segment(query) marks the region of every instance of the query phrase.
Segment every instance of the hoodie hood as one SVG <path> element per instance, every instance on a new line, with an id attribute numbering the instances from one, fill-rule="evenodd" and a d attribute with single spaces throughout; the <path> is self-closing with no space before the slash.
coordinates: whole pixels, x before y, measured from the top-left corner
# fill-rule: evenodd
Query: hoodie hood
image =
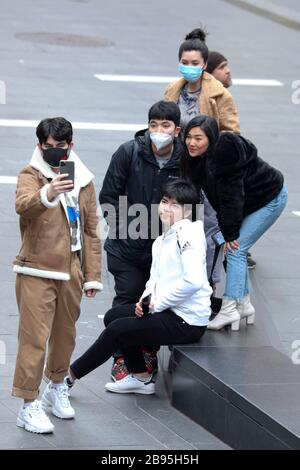
<path id="1" fill-rule="evenodd" d="M 136 140 L 137 138 L 138 137 L 145 136 L 145 135 L 148 130 L 148 128 L 147 128 L 140 130 L 136 132 L 134 137 L 135 137 Z"/>
<path id="2" fill-rule="evenodd" d="M 77 155 L 73 150 L 71 150 L 68 161 L 73 161 L 75 164 L 75 187 L 84 187 L 88 185 L 92 180 L 94 176 L 82 162 Z M 48 179 L 52 179 L 57 175 L 52 169 L 45 161 L 42 156 L 41 150 L 36 146 L 31 159 L 29 165 L 40 172 L 42 174 Z"/>

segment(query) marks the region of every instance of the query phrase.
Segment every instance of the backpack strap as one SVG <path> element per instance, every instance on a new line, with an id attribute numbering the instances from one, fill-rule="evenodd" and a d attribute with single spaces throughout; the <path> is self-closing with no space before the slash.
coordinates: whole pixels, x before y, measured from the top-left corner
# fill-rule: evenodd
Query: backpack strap
<path id="1" fill-rule="evenodd" d="M 130 170 L 132 166 L 136 160 L 138 156 L 139 148 L 139 146 L 136 140 L 134 139 L 132 144 L 132 141 L 129 141 L 125 143 L 125 149 L 132 157 L 130 160 L 130 164 L 128 165 L 127 172 L 127 177 L 129 176 Z"/>
<path id="2" fill-rule="evenodd" d="M 209 279 L 208 280 L 211 286 L 213 286 L 213 279 L 212 281 L 213 272 L 215 268 L 216 264 L 220 251 L 222 245 L 216 245 L 214 253 L 214 256 L 211 270 Z"/>

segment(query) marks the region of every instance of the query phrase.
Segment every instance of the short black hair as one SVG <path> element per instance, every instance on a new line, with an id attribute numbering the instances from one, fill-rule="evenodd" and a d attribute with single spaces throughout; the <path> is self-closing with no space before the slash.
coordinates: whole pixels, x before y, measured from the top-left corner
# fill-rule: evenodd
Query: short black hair
<path id="1" fill-rule="evenodd" d="M 180 108 L 176 103 L 162 100 L 151 106 L 148 113 L 148 123 L 153 119 L 159 119 L 164 120 L 162 119 L 168 120 L 173 122 L 177 128 L 180 124 Z"/>
<path id="2" fill-rule="evenodd" d="M 58 141 L 65 141 L 69 144 L 72 140 L 73 132 L 72 124 L 63 117 L 56 117 L 54 118 L 47 118 L 42 120 L 39 124 L 36 129 L 36 135 L 38 139 L 40 144 L 46 143 L 49 136 Z"/>
<path id="3" fill-rule="evenodd" d="M 184 205 L 190 204 L 194 206 L 200 202 L 200 194 L 192 183 L 185 179 L 179 178 L 166 184 L 162 187 L 162 198 L 165 197 L 175 199 L 179 204 Z"/>

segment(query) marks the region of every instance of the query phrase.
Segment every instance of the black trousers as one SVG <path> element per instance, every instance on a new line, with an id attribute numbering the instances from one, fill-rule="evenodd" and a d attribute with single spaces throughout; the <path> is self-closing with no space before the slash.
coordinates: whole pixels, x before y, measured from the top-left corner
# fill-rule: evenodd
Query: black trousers
<path id="1" fill-rule="evenodd" d="M 105 323 L 106 327 L 99 337 L 87 351 L 71 365 L 71 369 L 77 379 L 79 379 L 95 369 L 108 360 L 116 350 L 121 350 L 125 361 L 126 366 L 129 372 L 134 373 L 139 373 L 147 371 L 141 347 L 143 346 L 164 345 L 187 344 L 198 341 L 205 331 L 207 327 L 197 326 L 191 326 L 170 310 L 152 314 L 139 318 L 135 316 L 135 305 L 125 305 L 110 309 L 105 316 Z"/>
<path id="2" fill-rule="evenodd" d="M 141 267 L 120 259 L 107 252 L 107 259 L 108 271 L 114 276 L 115 286 L 115 292 L 116 294 L 113 300 L 112 306 L 134 304 L 138 302 L 145 288 L 145 285 L 150 276 L 150 266 Z"/>
<path id="3" fill-rule="evenodd" d="M 150 267 L 141 267 L 120 259 L 107 252 L 107 259 L 108 271 L 114 276 L 115 286 L 115 296 L 112 303 L 112 308 L 121 305 L 128 305 L 137 303 L 145 289 L 145 285 L 150 276 Z M 114 361 L 122 355 L 121 351 L 115 351 L 113 355 Z M 160 348 L 156 347 L 149 350 L 155 353 Z"/>

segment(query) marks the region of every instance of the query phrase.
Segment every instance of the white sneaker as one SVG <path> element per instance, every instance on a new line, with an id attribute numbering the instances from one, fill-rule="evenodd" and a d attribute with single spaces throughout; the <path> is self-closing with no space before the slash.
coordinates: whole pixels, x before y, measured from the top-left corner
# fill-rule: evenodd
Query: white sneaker
<path id="1" fill-rule="evenodd" d="M 35 399 L 31 404 L 26 406 L 27 407 L 22 406 L 19 412 L 17 419 L 16 425 L 28 431 L 35 433 L 52 433 L 54 429 L 54 425 L 53 425 L 44 411 L 41 402 Z"/>
<path id="2" fill-rule="evenodd" d="M 71 394 L 71 390 L 75 383 L 75 379 L 73 382 L 70 381 L 69 376 L 66 376 L 64 379 L 64 383 L 68 388 L 68 396 L 72 395 Z M 44 374 L 43 375 L 43 379 L 47 385 L 48 384 L 49 384 L 51 380 Z"/>
<path id="3" fill-rule="evenodd" d="M 146 382 L 141 381 L 132 375 L 129 375 L 124 378 L 115 382 L 108 383 L 105 385 L 105 389 L 112 392 L 119 393 L 128 393 L 149 394 L 155 394 L 155 384 L 152 377 Z"/>
<path id="4" fill-rule="evenodd" d="M 43 392 L 42 399 L 42 404 L 43 408 L 51 410 L 52 414 L 59 418 L 64 419 L 69 419 L 74 418 L 75 412 L 71 405 L 69 401 L 68 392 L 68 388 L 65 383 L 53 385 L 51 380 Z"/>

